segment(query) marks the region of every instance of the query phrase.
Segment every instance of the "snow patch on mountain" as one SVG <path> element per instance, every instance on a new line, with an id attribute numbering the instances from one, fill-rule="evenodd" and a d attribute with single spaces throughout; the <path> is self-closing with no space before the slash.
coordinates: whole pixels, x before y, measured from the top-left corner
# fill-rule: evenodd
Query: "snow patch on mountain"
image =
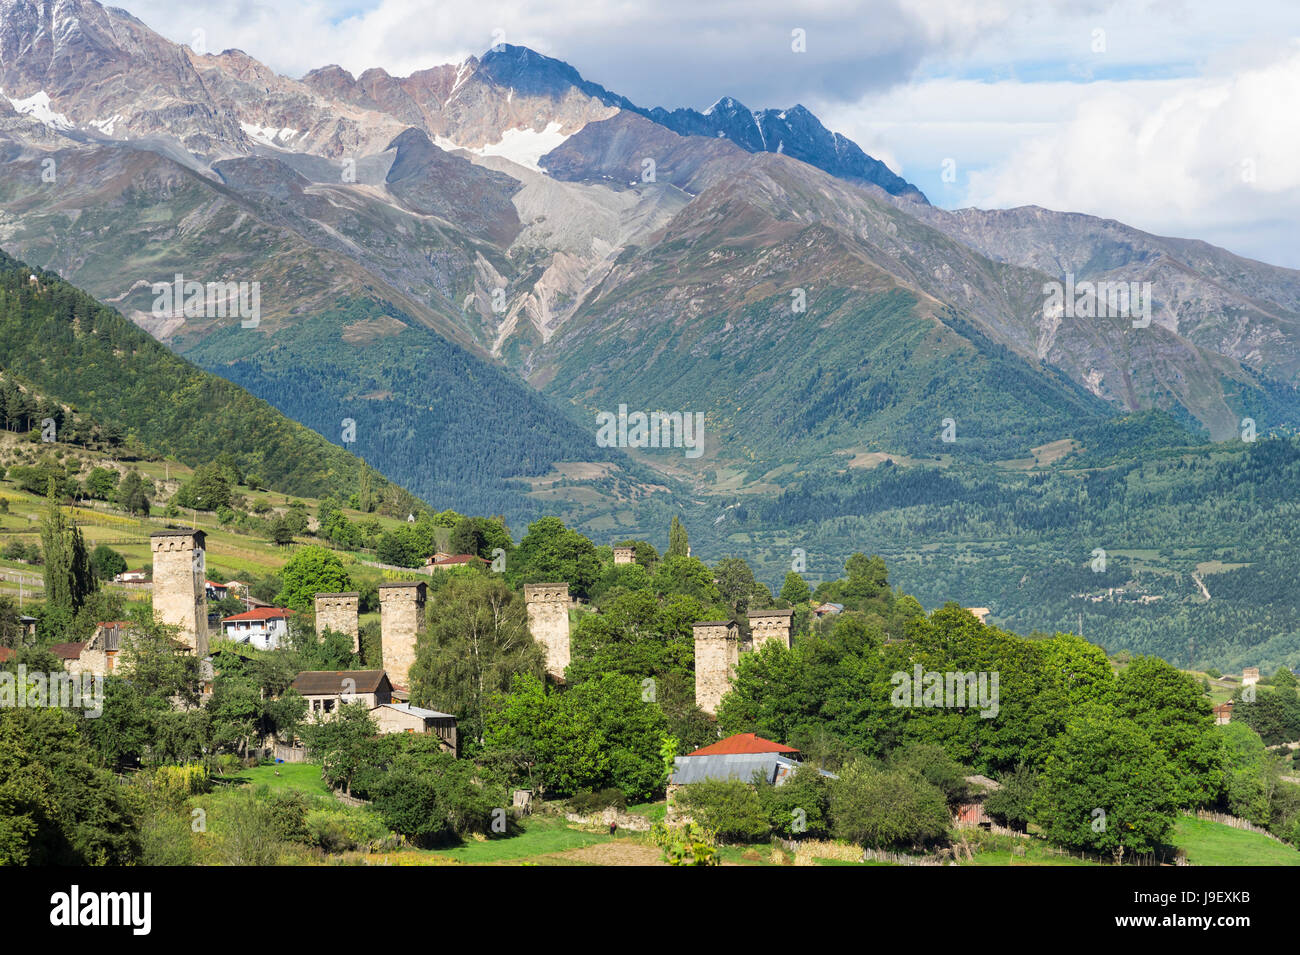
<path id="1" fill-rule="evenodd" d="M 536 172 L 544 172 L 539 165 L 540 158 L 563 144 L 572 134 L 562 133 L 562 123 L 552 121 L 541 132 L 528 128 L 505 129 L 498 142 L 478 147 L 467 147 L 441 136 L 435 136 L 433 140 L 435 145 L 446 151 L 463 150 L 482 157 L 500 157 Z"/>
<path id="2" fill-rule="evenodd" d="M 53 110 L 49 96 L 43 91 L 39 91 L 30 97 L 17 99 L 6 97 L 18 113 L 33 117 L 49 128 L 62 130 L 71 129 L 75 125 L 63 114 Z M 6 95 L 0 89 L 0 96 Z"/>
<path id="3" fill-rule="evenodd" d="M 267 127 L 241 122 L 240 125 L 245 134 L 258 143 L 275 148 L 286 148 L 288 142 L 298 135 L 300 131 L 287 127 L 283 128 Z"/>

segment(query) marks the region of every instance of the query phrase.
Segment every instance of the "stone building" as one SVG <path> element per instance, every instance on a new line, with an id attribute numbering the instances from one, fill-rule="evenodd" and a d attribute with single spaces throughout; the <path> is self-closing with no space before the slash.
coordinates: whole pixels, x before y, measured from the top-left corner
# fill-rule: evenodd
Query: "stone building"
<path id="1" fill-rule="evenodd" d="M 382 665 L 394 687 L 404 692 L 409 691 L 409 671 L 415 660 L 418 639 L 424 630 L 427 585 L 423 582 L 388 582 L 380 585 L 378 589 L 381 611 L 381 633 Z"/>
<path id="2" fill-rule="evenodd" d="M 568 583 L 542 583 L 525 585 L 524 590 L 529 627 L 534 640 L 542 644 L 545 650 L 548 675 L 557 680 L 563 680 L 565 671 L 570 661 L 570 631 L 569 610 L 570 600 Z"/>
<path id="3" fill-rule="evenodd" d="M 735 622 L 725 621 L 698 622 L 693 625 L 695 654 L 695 693 L 697 705 L 708 714 L 715 715 L 722 696 L 729 690 L 739 655 L 739 632 Z"/>
<path id="4" fill-rule="evenodd" d="M 354 653 L 359 652 L 359 592 L 344 592 L 340 593 L 316 593 L 314 597 L 316 621 L 316 631 L 320 636 L 326 629 L 351 636 Z"/>
<path id="5" fill-rule="evenodd" d="M 208 655 L 208 620 L 204 552 L 206 536 L 202 530 L 163 530 L 151 534 L 153 593 L 153 608 L 155 616 L 161 623 L 179 627 L 178 638 L 193 652 L 202 658 Z"/>
<path id="6" fill-rule="evenodd" d="M 614 546 L 613 551 L 614 565 L 636 564 L 636 555 L 635 548 L 630 546 Z"/>
<path id="7" fill-rule="evenodd" d="M 751 611 L 748 615 L 751 632 L 752 650 L 756 652 L 769 640 L 777 640 L 788 649 L 791 645 L 794 610 L 790 609 L 780 610 L 771 610 Z"/>

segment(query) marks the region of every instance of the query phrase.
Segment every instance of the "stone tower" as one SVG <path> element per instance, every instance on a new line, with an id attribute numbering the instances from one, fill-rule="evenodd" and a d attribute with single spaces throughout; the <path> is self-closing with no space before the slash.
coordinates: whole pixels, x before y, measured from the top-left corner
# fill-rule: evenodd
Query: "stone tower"
<path id="1" fill-rule="evenodd" d="M 614 546 L 613 551 L 614 565 L 636 564 L 636 553 L 634 547 L 626 546 Z"/>
<path id="2" fill-rule="evenodd" d="M 319 635 L 327 629 L 352 636 L 353 653 L 359 652 L 359 632 L 358 619 L 360 594 L 356 592 L 315 594 L 316 628 Z"/>
<path id="3" fill-rule="evenodd" d="M 693 625 L 695 653 L 695 693 L 697 705 L 708 714 L 715 715 L 721 698 L 729 690 L 739 655 L 739 633 L 736 623 L 725 621 L 698 622 Z"/>
<path id="4" fill-rule="evenodd" d="M 415 660 L 417 640 L 424 628 L 424 615 L 427 587 L 424 582 L 387 582 L 378 587 L 381 610 L 381 632 L 382 666 L 394 686 L 409 691 L 409 671 Z"/>
<path id="5" fill-rule="evenodd" d="M 561 681 L 570 660 L 569 590 L 567 582 L 524 585 L 524 592 L 530 632 L 535 640 L 544 646 L 548 676 Z"/>
<path id="6" fill-rule="evenodd" d="M 752 650 L 756 652 L 769 640 L 775 639 L 788 649 L 791 645 L 792 626 L 794 611 L 790 609 L 784 610 L 773 610 L 751 611 L 748 615 L 751 632 Z"/>
<path id="7" fill-rule="evenodd" d="M 155 617 L 159 622 L 181 628 L 178 637 L 200 658 L 208 655 L 207 606 L 205 564 L 205 532 L 198 530 L 167 530 L 154 532 L 150 537 L 153 573 L 153 606 Z"/>

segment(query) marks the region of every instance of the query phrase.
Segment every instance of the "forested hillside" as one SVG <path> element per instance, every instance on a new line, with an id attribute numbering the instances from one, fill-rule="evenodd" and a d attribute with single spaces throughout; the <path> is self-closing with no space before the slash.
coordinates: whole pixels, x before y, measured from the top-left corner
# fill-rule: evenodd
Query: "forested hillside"
<path id="1" fill-rule="evenodd" d="M 252 335 L 236 326 L 213 333 L 187 355 L 209 369 L 270 400 L 278 409 L 336 441 L 344 439 L 342 421 L 355 421 L 355 451 L 387 474 L 402 474 L 404 483 L 426 500 L 465 512 L 506 515 L 517 525 L 541 513 L 534 502 L 524 497 L 527 486 L 512 479 L 546 473 L 556 461 L 623 461 L 621 452 L 597 447 L 593 430 L 584 429 L 504 370 L 418 325 L 391 303 L 351 299 L 339 307 L 269 336 Z"/>
<path id="2" fill-rule="evenodd" d="M 1289 437 L 1202 445 L 1170 419 L 1154 412 L 1088 431 L 1089 446 L 1045 469 L 989 466 L 903 467 L 886 462 L 873 470 L 812 475 L 770 501 L 734 509 L 725 545 L 765 553 L 763 579 L 779 582 L 796 547 L 806 551 L 809 575 L 831 577 L 852 549 L 877 551 L 887 558 L 901 585 L 931 607 L 953 598 L 969 606 L 988 606 L 1001 624 L 1020 631 L 1077 630 L 1109 650 L 1156 654 L 1181 665 L 1273 668 L 1300 662 L 1300 604 L 1291 585 L 1300 535 L 1300 439 Z"/>
<path id="3" fill-rule="evenodd" d="M 149 449 L 197 467 L 224 454 L 232 455 L 242 469 L 269 487 L 289 493 L 321 496 L 333 492 L 346 496 L 356 488 L 364 464 L 344 449 L 335 446 L 232 383 L 204 371 L 169 351 L 119 314 L 49 272 L 31 268 L 0 251 L 0 366 L 44 395 L 67 404 Z M 372 470 L 370 477 L 376 489 L 388 486 L 388 481 Z"/>

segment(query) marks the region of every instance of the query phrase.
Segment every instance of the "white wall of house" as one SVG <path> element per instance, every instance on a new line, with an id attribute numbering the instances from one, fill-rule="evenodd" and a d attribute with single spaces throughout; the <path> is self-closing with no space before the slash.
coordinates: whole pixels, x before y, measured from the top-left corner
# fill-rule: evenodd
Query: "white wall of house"
<path id="1" fill-rule="evenodd" d="M 235 642 L 246 643 L 259 649 L 269 650 L 278 648 L 282 640 L 287 634 L 287 624 L 285 618 L 275 618 L 267 620 L 226 621 L 222 624 L 225 638 Z"/>

